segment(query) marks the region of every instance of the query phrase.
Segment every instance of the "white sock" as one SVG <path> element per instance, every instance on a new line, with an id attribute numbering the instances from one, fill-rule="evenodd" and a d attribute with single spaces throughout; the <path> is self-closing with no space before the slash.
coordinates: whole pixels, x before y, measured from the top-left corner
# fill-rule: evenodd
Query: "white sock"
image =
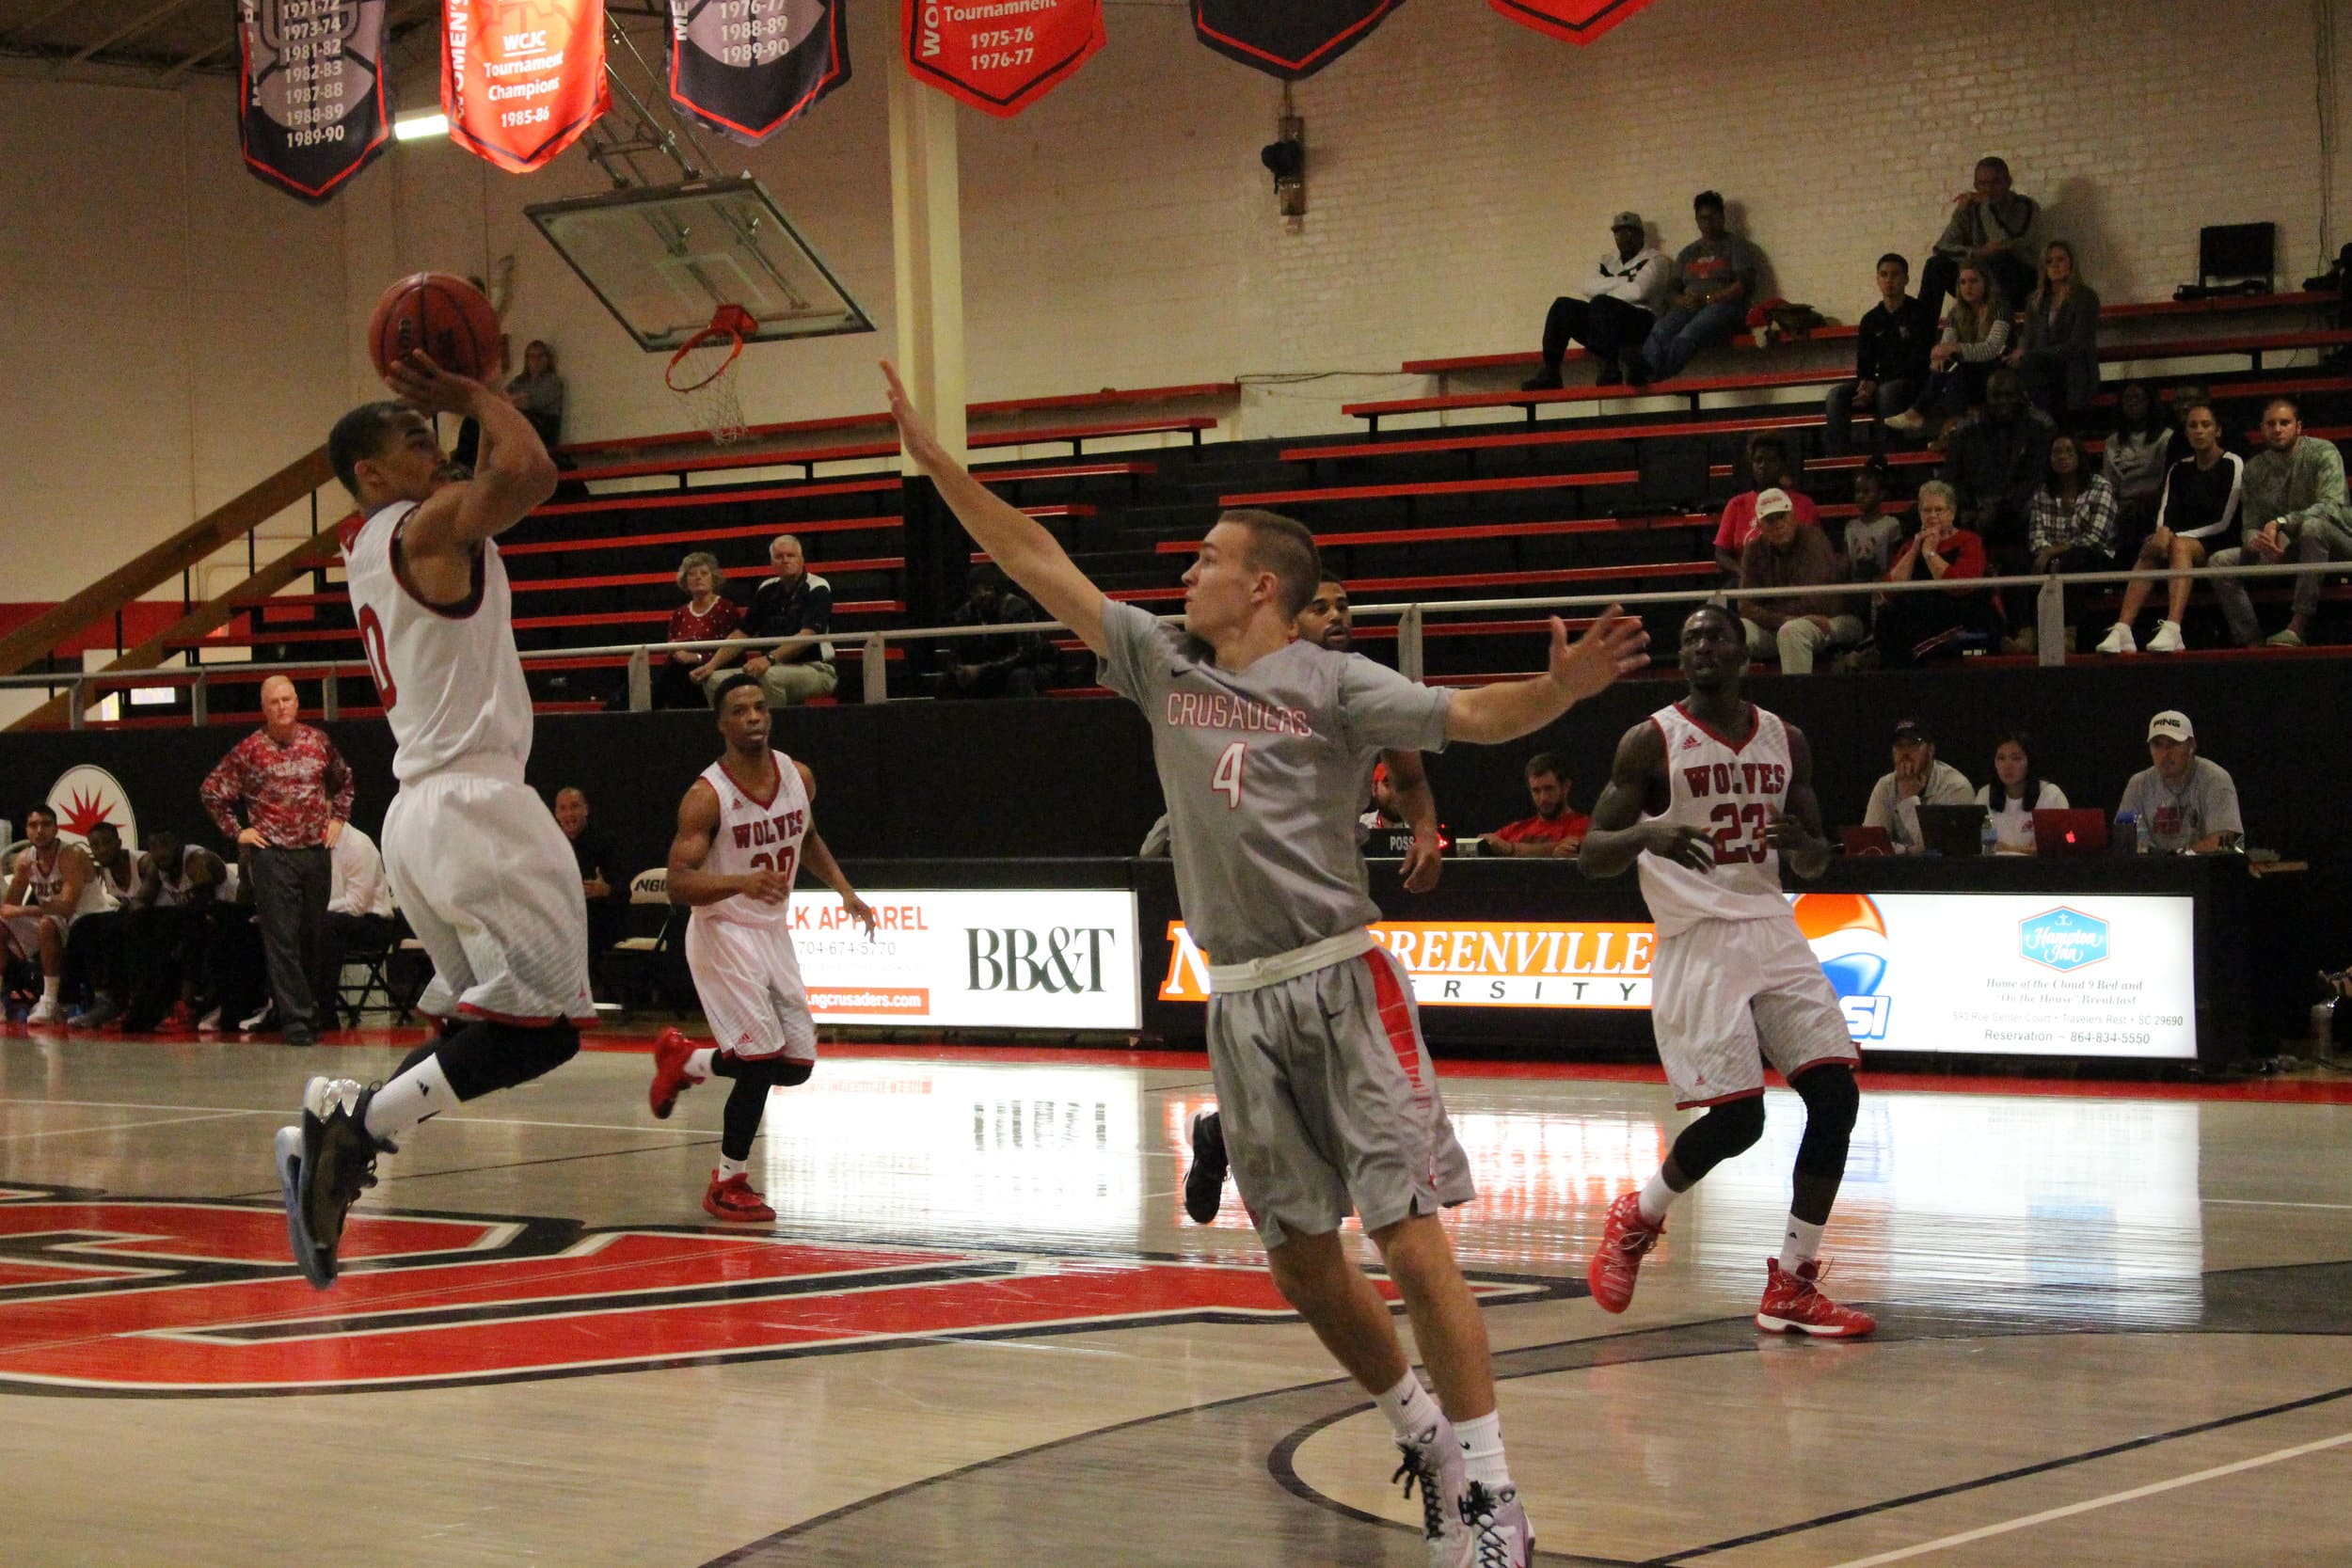
<path id="1" fill-rule="evenodd" d="M 58 1000 L 61 981 L 61 977 L 57 975 L 44 975 L 43 980 L 43 1000 L 54 1004 Z"/>
<path id="2" fill-rule="evenodd" d="M 1456 1423 L 1455 1432 L 1463 1455 L 1467 1481 L 1483 1483 L 1491 1491 L 1497 1492 L 1512 1486 L 1500 1433 L 1500 1412 L 1491 1412 L 1486 1416 Z"/>
<path id="3" fill-rule="evenodd" d="M 723 1181 L 746 1173 L 748 1162 L 731 1160 L 722 1156 L 716 1173 L 718 1180 Z"/>
<path id="4" fill-rule="evenodd" d="M 1400 1440 L 1413 1440 L 1435 1430 L 1441 1416 L 1439 1408 L 1416 1373 L 1408 1370 L 1402 1381 L 1388 1392 L 1375 1394 L 1375 1402 Z"/>
<path id="5" fill-rule="evenodd" d="M 378 1140 L 395 1140 L 434 1115 L 459 1103 L 436 1054 L 415 1065 L 373 1093 L 366 1115 L 366 1130 Z"/>
<path id="6" fill-rule="evenodd" d="M 1792 1212 L 1788 1218 L 1778 1262 L 1784 1272 L 1793 1273 L 1804 1264 L 1814 1261 L 1819 1255 L 1825 1224 L 1812 1224 L 1800 1220 Z"/>
<path id="7" fill-rule="evenodd" d="M 714 1047 L 705 1047 L 692 1052 L 687 1059 L 684 1068 L 686 1074 L 697 1083 L 706 1082 L 712 1076 L 712 1065 L 717 1053 Z"/>
<path id="8" fill-rule="evenodd" d="M 1662 1224 L 1672 1204 L 1679 1195 L 1665 1181 L 1661 1167 L 1648 1181 L 1641 1191 L 1638 1201 L 1644 1219 L 1653 1227 Z"/>

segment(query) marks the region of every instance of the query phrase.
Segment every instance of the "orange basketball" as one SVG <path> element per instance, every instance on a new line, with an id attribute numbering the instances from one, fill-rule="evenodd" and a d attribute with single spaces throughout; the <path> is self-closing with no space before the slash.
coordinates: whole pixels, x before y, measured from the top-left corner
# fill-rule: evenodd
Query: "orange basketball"
<path id="1" fill-rule="evenodd" d="M 485 296 L 462 277 L 428 271 L 405 277 L 388 288 L 373 312 L 369 329 L 369 350 L 377 372 L 382 375 L 394 361 L 421 348 L 443 370 L 477 380 L 496 371 L 501 326 L 496 312 Z"/>

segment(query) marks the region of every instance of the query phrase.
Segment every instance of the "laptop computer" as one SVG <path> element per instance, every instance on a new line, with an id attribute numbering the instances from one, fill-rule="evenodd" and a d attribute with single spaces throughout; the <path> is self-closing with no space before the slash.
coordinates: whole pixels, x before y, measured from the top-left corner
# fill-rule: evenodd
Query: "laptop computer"
<path id="1" fill-rule="evenodd" d="M 1844 855 L 1851 857 L 1891 856 L 1894 852 L 1891 836 L 1885 828 L 1873 826 L 1847 826 L 1840 829 L 1841 850 Z"/>
<path id="2" fill-rule="evenodd" d="M 1962 805 L 1922 805 L 1916 808 L 1924 851 L 1948 858 L 1978 858 L 1983 851 L 1982 832 L 1987 811 L 1979 804 Z"/>
<path id="3" fill-rule="evenodd" d="M 2106 853 L 2109 844 L 2108 823 L 2104 811 L 2097 809 L 2042 809 L 2032 813 L 2037 852 L 2040 856 L 2098 856 Z"/>

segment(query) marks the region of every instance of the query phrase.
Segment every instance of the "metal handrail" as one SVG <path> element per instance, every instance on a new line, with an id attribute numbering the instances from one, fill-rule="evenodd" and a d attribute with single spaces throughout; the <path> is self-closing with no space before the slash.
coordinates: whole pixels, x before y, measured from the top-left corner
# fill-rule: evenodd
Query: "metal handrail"
<path id="1" fill-rule="evenodd" d="M 1518 610 L 1555 610 L 1785 599 L 1799 595 L 1842 596 L 2031 588 L 2037 593 L 2038 657 L 2044 666 L 2062 666 L 2065 587 L 2141 581 L 2165 582 L 2183 575 L 2197 580 L 2285 578 L 2310 574 L 2352 576 L 2352 562 L 2198 567 L 2183 572 L 2167 567 L 2060 574 L 2030 574 L 1950 580 L 1866 581 L 1756 589 L 1708 587 L 1626 594 L 1604 593 L 1354 605 L 1355 618 L 1398 620 L 1398 669 L 1417 680 L 1424 671 L 1422 641 L 1427 616 Z M 0 689 L 67 687 L 71 694 L 70 728 L 85 729 L 90 691 L 128 687 L 190 685 L 194 724 L 208 723 L 208 688 L 214 678 L 233 673 L 242 682 L 256 675 L 340 676 L 370 673 L 368 663 L 357 657 L 102 671 L 62 677 L 55 673 L 0 675 Z M 828 635 L 820 640 L 852 646 L 863 663 L 865 701 L 887 702 L 885 652 L 889 644 L 1069 631 L 1063 622 L 1033 621 L 1000 625 L 905 627 Z M 627 658 L 630 709 L 649 710 L 651 659 L 676 651 L 706 652 L 733 647 L 751 657 L 769 640 L 737 638 L 625 643 L 530 651 L 520 656 L 524 665 L 597 657 Z M 337 718 L 336 682 L 325 683 L 324 716 Z"/>

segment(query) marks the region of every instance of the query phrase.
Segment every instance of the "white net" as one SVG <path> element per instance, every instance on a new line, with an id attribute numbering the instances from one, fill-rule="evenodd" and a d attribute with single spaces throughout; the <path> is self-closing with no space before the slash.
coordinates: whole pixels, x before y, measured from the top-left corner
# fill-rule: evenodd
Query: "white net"
<path id="1" fill-rule="evenodd" d="M 724 445 L 741 437 L 748 432 L 737 385 L 742 341 L 739 325 L 723 309 L 711 325 L 674 355 L 664 377 L 671 389 L 685 399 L 694 420 L 707 431 L 714 443 Z"/>

